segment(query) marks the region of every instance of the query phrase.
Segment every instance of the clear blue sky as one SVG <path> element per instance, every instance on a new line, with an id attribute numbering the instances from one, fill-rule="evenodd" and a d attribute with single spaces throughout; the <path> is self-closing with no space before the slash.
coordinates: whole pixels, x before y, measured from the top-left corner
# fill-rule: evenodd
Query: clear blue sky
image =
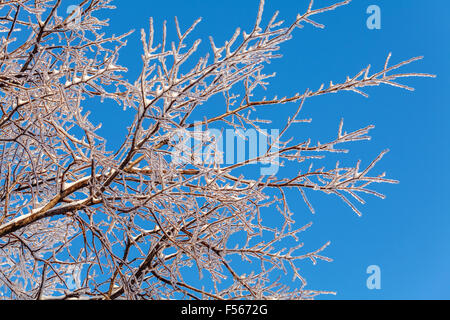
<path id="1" fill-rule="evenodd" d="M 371 124 L 376 125 L 372 141 L 350 146 L 352 152 L 344 159 L 370 161 L 382 150 L 388 148 L 392 150 L 377 168 L 378 172 L 387 171 L 389 177 L 401 180 L 401 185 L 378 186 L 377 190 L 388 195 L 387 201 L 368 198 L 368 204 L 361 208 L 365 216 L 359 218 L 338 199 L 324 195 L 311 195 L 317 214 L 312 216 L 298 196 L 291 198 L 291 207 L 299 221 L 314 221 L 314 226 L 303 238 L 311 249 L 331 239 L 332 245 L 325 253 L 336 261 L 332 263 L 323 262 L 314 267 L 305 264 L 304 274 L 311 289 L 337 290 L 337 297 L 324 297 L 334 299 L 450 299 L 450 202 L 448 182 L 450 178 L 449 117 L 450 24 L 448 18 L 450 2 L 443 0 L 428 1 L 412 0 L 354 0 L 350 5 L 319 16 L 316 20 L 327 25 L 325 31 L 309 27 L 295 32 L 295 38 L 282 47 L 283 58 L 274 62 L 269 68 L 278 73 L 269 91 L 284 96 L 310 88 L 315 89 L 323 82 L 344 80 L 347 75 L 352 76 L 370 63 L 376 69 L 381 69 L 388 53 L 393 52 L 392 63 L 415 56 L 424 55 L 426 59 L 407 67 L 403 71 L 435 73 L 439 77 L 435 79 L 405 79 L 403 83 L 416 87 L 417 91 L 413 93 L 390 87 L 370 88 L 370 100 L 349 92 L 312 99 L 306 104 L 303 115 L 314 120 L 313 124 L 302 127 L 298 134 L 302 136 L 307 134 L 316 139 L 335 136 L 340 118 L 345 118 L 346 128 L 352 130 Z M 173 16 L 178 16 L 184 28 L 198 17 L 204 18 L 195 35 L 203 37 L 212 34 L 219 43 L 230 37 L 238 25 L 248 30 L 254 21 L 259 0 L 202 1 L 198 0 L 146 1 L 121 1 L 116 1 L 117 9 L 107 13 L 111 19 L 110 32 L 118 34 L 133 29 L 147 28 L 149 16 L 153 16 L 160 32 L 164 18 L 172 28 Z M 104 124 L 102 132 L 112 144 L 121 141 L 129 116 L 118 107 L 111 112 L 111 105 L 103 104 L 94 110 L 94 118 Z M 140 71 L 142 51 L 139 40 L 139 31 L 130 37 L 128 47 L 122 51 L 121 64 L 129 68 L 128 77 L 134 81 Z M 307 0 L 285 1 L 266 0 L 266 18 L 276 10 L 280 10 L 280 17 L 290 21 L 307 7 Z M 366 289 L 366 268 L 371 265 L 380 265 L 382 273 L 382 289 L 377 292 Z M 381 7 L 382 30 L 369 30 L 366 26 L 366 9 L 371 3 Z M 316 6 L 325 6 L 336 1 L 316 0 Z M 272 116 L 276 119 L 287 114 L 277 113 Z M 209 49 L 205 42 L 203 50 Z"/>

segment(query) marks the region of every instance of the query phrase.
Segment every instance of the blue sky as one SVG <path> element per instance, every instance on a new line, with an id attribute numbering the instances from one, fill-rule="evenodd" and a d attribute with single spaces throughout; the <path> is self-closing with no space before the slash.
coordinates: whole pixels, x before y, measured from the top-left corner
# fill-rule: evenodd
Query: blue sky
<path id="1" fill-rule="evenodd" d="M 389 177 L 402 181 L 399 185 L 382 185 L 376 189 L 389 197 L 385 200 L 367 198 L 368 204 L 360 208 L 364 215 L 360 219 L 338 199 L 320 194 L 310 194 L 317 213 L 313 217 L 298 197 L 292 198 L 291 207 L 299 221 L 314 222 L 313 228 L 302 239 L 312 248 L 331 240 L 333 244 L 325 253 L 336 261 L 332 263 L 323 262 L 314 267 L 306 264 L 303 271 L 310 288 L 337 291 L 338 295 L 323 297 L 332 299 L 450 299 L 450 201 L 448 183 L 450 176 L 450 162 L 448 121 L 449 115 L 450 26 L 447 15 L 450 9 L 450 1 L 390 0 L 354 0 L 350 5 L 321 15 L 316 20 L 327 25 L 324 31 L 309 26 L 294 33 L 294 39 L 282 46 L 281 52 L 283 56 L 267 68 L 278 73 L 268 92 L 282 96 L 317 88 L 322 82 L 343 81 L 347 75 L 354 75 L 370 63 L 374 69 L 382 70 L 388 52 L 393 52 L 392 63 L 423 55 L 425 59 L 408 66 L 402 71 L 434 73 L 437 79 L 406 79 L 402 82 L 418 89 L 413 93 L 390 87 L 369 88 L 370 99 L 351 93 L 343 93 L 310 99 L 305 106 L 303 117 L 313 118 L 313 123 L 290 133 L 296 135 L 322 139 L 335 136 L 340 119 L 344 117 L 347 130 L 359 129 L 370 124 L 376 125 L 372 141 L 350 145 L 351 153 L 343 158 L 350 163 L 360 158 L 367 163 L 376 157 L 380 151 L 388 148 L 392 151 L 377 165 L 376 172 L 387 172 Z M 184 29 L 198 17 L 204 18 L 194 35 L 205 39 L 211 34 L 219 44 L 230 37 L 238 26 L 248 30 L 254 21 L 259 0 L 196 1 L 128 1 L 120 0 L 115 2 L 118 8 L 106 13 L 112 20 L 108 32 L 117 34 L 148 27 L 148 17 L 153 16 L 159 32 L 164 19 L 168 20 L 171 28 L 174 15 L 178 17 Z M 131 115 L 106 103 L 93 110 L 94 120 L 104 123 L 101 133 L 110 140 L 110 146 L 121 141 Z M 123 49 L 119 63 L 129 68 L 128 78 L 134 82 L 140 72 L 142 51 L 137 32 L 130 37 L 128 47 Z M 266 20 L 276 10 L 280 10 L 280 17 L 290 21 L 307 7 L 307 0 L 287 1 L 266 0 Z M 373 3 L 381 8 L 382 30 L 369 30 L 366 26 L 366 8 Z M 381 290 L 368 290 L 366 286 L 366 268 L 372 264 L 381 267 Z M 316 0 L 316 6 L 325 6 L 336 1 Z M 271 115 L 275 121 L 288 114 L 281 111 Z M 209 47 L 204 43 L 204 53 Z"/>

